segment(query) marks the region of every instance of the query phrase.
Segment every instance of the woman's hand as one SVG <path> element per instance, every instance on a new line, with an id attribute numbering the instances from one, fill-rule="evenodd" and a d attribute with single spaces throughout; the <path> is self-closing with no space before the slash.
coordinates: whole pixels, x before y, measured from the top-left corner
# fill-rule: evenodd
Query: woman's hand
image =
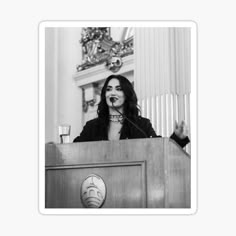
<path id="1" fill-rule="evenodd" d="M 177 136 L 182 139 L 186 138 L 188 135 L 188 130 L 187 126 L 184 121 L 182 121 L 178 123 L 177 122 L 176 120 L 175 123 L 174 132 L 176 135 Z"/>

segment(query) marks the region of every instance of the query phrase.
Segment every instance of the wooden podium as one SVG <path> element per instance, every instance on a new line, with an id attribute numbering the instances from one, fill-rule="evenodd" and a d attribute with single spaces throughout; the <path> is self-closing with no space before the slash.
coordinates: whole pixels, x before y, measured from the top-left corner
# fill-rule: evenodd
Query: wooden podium
<path id="1" fill-rule="evenodd" d="M 149 139 L 138 139 L 114 141 L 85 142 L 81 143 L 61 144 L 46 144 L 45 189 L 46 208 L 83 208 L 80 195 L 81 185 L 88 175 L 95 174 L 101 177 L 105 183 L 106 187 L 106 198 L 102 208 L 191 208 L 190 195 L 191 195 L 190 176 L 190 156 L 169 138 L 151 138 Z"/>

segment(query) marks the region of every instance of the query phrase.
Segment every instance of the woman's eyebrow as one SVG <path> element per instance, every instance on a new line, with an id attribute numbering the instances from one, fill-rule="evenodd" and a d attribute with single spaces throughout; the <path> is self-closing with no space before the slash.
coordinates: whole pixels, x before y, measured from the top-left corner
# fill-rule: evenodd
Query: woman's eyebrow
<path id="1" fill-rule="evenodd" d="M 119 85 L 115 85 L 117 86 L 114 86 L 116 88 L 120 88 L 122 86 Z M 107 88 L 112 88 L 113 86 L 109 85 L 108 84 Z"/>

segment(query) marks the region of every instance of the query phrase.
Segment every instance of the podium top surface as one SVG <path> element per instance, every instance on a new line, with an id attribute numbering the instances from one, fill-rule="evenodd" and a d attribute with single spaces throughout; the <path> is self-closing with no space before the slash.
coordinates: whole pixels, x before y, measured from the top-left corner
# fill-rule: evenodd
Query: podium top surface
<path id="1" fill-rule="evenodd" d="M 176 155 L 190 158 L 190 155 L 186 152 L 177 144 L 172 140 L 168 138 L 152 138 L 148 139 L 135 139 L 112 141 L 103 141 L 83 142 L 79 143 L 57 144 L 46 144 L 45 155 L 45 166 L 62 165 L 72 165 L 78 163 L 89 163 L 117 161 L 138 160 L 143 160 L 155 158 L 161 158 L 172 153 Z"/>

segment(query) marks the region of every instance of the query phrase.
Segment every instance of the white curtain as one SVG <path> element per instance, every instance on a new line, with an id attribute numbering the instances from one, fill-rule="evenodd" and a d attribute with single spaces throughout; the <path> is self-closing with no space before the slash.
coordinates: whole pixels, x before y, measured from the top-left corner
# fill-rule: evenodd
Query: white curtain
<path id="1" fill-rule="evenodd" d="M 174 126 L 174 121 L 179 121 L 184 120 L 189 128 L 189 137 L 190 135 L 190 97 L 191 81 L 190 54 L 191 50 L 190 39 L 190 28 L 163 28 L 135 28 L 134 39 L 134 51 L 135 55 L 134 64 L 134 78 L 135 88 L 142 111 L 142 116 L 146 117 L 150 119 L 157 133 L 163 136 L 169 136 L 172 134 Z M 186 151 L 190 152 L 190 146 L 189 144 Z"/>

